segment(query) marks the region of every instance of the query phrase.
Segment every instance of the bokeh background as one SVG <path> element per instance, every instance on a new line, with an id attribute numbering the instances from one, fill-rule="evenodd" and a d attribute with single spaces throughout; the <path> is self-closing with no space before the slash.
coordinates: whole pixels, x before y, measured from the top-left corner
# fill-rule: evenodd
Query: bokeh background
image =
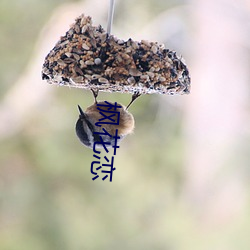
<path id="1" fill-rule="evenodd" d="M 0 5 L 0 199 L 0 250 L 103 250 L 107 249 L 164 250 L 250 250 L 250 119 L 250 0 L 138 0 L 116 1 L 113 34 L 123 39 L 148 40 L 159 42 L 183 55 L 190 70 L 192 81 L 192 90 L 189 96 L 171 96 L 149 95 L 140 97 L 130 109 L 136 120 L 136 132 L 123 141 L 115 159 L 115 170 L 112 182 L 91 179 L 90 166 L 93 159 L 93 150 L 82 147 L 75 135 L 74 128 L 78 115 L 77 104 L 86 107 L 94 103 L 90 91 L 49 85 L 41 80 L 41 68 L 45 56 L 80 13 L 91 15 L 96 25 L 101 24 L 106 28 L 109 0 L 72 1 L 68 0 L 1 0 Z M 99 99 L 122 102 L 125 106 L 130 100 L 131 95 L 101 93 Z"/>

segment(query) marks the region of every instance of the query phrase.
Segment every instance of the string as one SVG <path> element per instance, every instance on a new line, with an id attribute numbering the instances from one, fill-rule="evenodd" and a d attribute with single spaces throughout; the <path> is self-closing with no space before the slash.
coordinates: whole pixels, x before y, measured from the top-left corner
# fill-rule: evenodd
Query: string
<path id="1" fill-rule="evenodd" d="M 113 21 L 114 9 L 115 4 L 115 0 L 110 0 L 110 4 L 109 9 L 108 18 L 107 33 L 110 34 L 111 34 L 112 25 Z"/>

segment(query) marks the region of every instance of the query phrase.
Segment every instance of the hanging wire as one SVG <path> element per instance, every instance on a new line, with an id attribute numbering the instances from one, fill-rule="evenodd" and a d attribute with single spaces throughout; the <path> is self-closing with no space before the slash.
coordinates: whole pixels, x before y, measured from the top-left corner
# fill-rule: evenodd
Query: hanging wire
<path id="1" fill-rule="evenodd" d="M 115 4 L 115 0 L 110 0 L 110 4 L 109 9 L 108 18 L 107 33 L 110 34 L 111 34 L 112 25 L 113 21 L 114 9 Z"/>

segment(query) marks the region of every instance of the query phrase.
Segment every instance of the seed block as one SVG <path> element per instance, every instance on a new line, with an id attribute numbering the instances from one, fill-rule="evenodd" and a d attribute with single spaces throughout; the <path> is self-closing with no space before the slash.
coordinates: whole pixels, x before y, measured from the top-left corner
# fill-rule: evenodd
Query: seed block
<path id="1" fill-rule="evenodd" d="M 42 74 L 42 78 L 52 84 L 111 92 L 149 94 L 155 93 L 164 94 L 188 94 L 190 90 L 190 81 L 189 72 L 182 57 L 178 56 L 175 52 L 165 48 L 156 42 L 151 42 L 143 40 L 138 42 L 132 40 L 124 41 L 108 34 L 101 26 L 93 26 L 91 17 L 82 15 L 74 21 L 75 22 L 67 32 L 65 36 L 62 36 L 55 46 L 46 57 L 43 65 Z"/>

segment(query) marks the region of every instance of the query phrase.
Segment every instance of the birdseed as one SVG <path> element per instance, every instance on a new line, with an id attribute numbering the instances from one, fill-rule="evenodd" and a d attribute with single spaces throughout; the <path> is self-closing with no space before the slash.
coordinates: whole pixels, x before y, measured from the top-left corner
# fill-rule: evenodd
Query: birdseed
<path id="1" fill-rule="evenodd" d="M 75 21 L 64 37 L 63 35 L 55 46 L 46 57 L 43 65 L 42 74 L 42 78 L 52 84 L 54 84 L 89 89 L 93 88 L 108 92 L 134 93 L 147 94 L 155 93 L 164 94 L 188 94 L 190 90 L 190 81 L 189 72 L 182 58 L 176 55 L 176 52 L 164 48 L 164 45 L 160 45 L 156 42 L 151 42 L 144 40 L 137 42 L 131 39 L 124 41 L 106 33 L 106 32 L 100 25 L 96 27 L 92 25 L 91 16 L 80 15 Z"/>

